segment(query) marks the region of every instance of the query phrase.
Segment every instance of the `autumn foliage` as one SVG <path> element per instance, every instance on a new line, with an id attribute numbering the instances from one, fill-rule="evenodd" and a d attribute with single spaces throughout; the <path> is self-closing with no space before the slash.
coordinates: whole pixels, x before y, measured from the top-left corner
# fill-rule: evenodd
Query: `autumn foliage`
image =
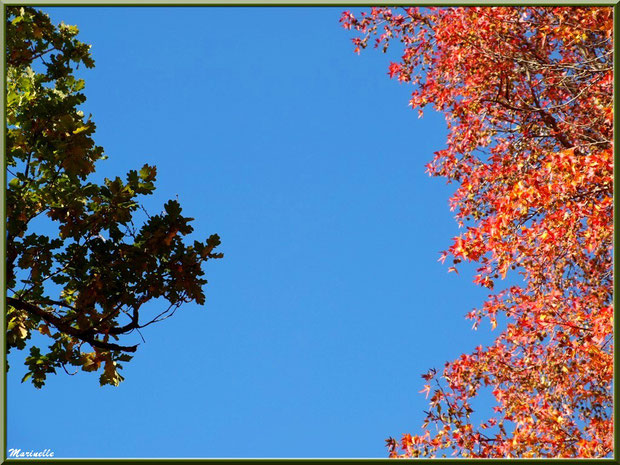
<path id="1" fill-rule="evenodd" d="M 442 372 L 430 371 L 423 376 L 430 405 L 421 433 L 387 440 L 391 457 L 459 455 L 465 457 L 610 457 L 613 451 L 613 226 L 612 7 L 462 7 L 458 8 L 375 8 L 358 16 L 346 11 L 341 18 L 344 27 L 358 32 L 353 41 L 357 52 L 371 44 L 386 49 L 395 41 L 402 47 L 401 61 L 389 65 L 389 76 L 414 86 L 410 104 L 421 113 L 426 104 L 445 114 L 449 133 L 445 146 L 427 166 L 429 174 L 443 177 L 458 186 L 449 202 L 463 231 L 439 260 L 452 260 L 454 271 L 460 262 L 476 262 L 475 283 L 491 290 L 487 302 L 467 315 L 476 327 L 485 318 L 498 333 L 496 341 L 446 364 Z M 473 411 L 474 398 L 492 394 L 496 405 L 489 411 Z M 501 280 L 508 275 L 512 286 Z"/>
<path id="2" fill-rule="evenodd" d="M 106 158 L 94 141 L 95 123 L 78 108 L 85 102 L 84 81 L 76 77 L 75 72 L 80 65 L 91 68 L 95 65 L 88 46 L 77 39 L 78 28 L 64 24 L 54 25 L 46 14 L 29 7 L 11 7 L 6 10 L 6 50 L 7 78 L 6 101 L 6 164 L 8 183 L 6 194 L 6 279 L 7 293 L 6 334 L 7 350 L 25 350 L 30 343 L 23 381 L 30 380 L 37 389 L 43 386 L 48 376 L 62 369 L 73 374 L 79 371 L 100 372 L 100 385 L 117 385 L 124 379 L 120 372 L 122 364 L 131 360 L 138 346 L 123 341 L 134 341 L 140 329 L 169 317 L 185 302 L 205 303 L 203 266 L 208 260 L 222 258 L 214 250 L 221 242 L 215 233 L 204 240 L 186 244 L 186 237 L 192 233 L 191 218 L 183 216 L 180 203 L 175 200 L 168 201 L 160 214 L 148 214 L 140 202 L 142 197 L 155 191 L 156 167 L 147 165 L 128 172 L 125 178 L 106 179 L 100 184 L 93 180 L 97 162 Z M 41 341 L 49 343 L 48 348 L 41 350 Z M 141 212 L 146 215 L 141 225 Z"/>

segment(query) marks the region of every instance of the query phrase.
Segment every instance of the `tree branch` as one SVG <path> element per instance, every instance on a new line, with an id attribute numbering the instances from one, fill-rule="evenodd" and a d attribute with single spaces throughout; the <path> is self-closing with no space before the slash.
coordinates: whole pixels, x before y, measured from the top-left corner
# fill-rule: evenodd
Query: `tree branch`
<path id="1" fill-rule="evenodd" d="M 33 315 L 38 316 L 64 333 L 90 344 L 91 346 L 107 350 L 112 350 L 130 352 L 135 352 L 138 345 L 130 346 L 122 346 L 117 344 L 105 342 L 97 339 L 92 335 L 64 323 L 62 319 L 49 312 L 46 311 L 33 304 L 11 297 L 7 297 L 7 303 L 14 308 L 25 311 Z"/>

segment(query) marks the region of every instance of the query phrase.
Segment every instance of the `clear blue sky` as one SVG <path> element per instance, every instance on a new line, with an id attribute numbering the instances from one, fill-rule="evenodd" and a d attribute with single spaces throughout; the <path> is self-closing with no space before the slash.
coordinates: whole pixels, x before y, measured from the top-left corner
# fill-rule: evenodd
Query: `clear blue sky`
<path id="1" fill-rule="evenodd" d="M 96 68 L 81 73 L 86 80 L 86 113 L 92 113 L 98 129 L 95 138 L 110 158 L 99 163 L 97 176 L 117 176 L 148 162 L 158 166 L 158 191 L 144 201 L 151 212 L 158 212 L 167 199 L 178 196 L 186 214 L 195 218 L 196 237 L 220 233 L 225 259 L 208 263 L 207 305 L 182 307 L 173 318 L 143 330 L 146 341 L 123 371 L 126 381 L 117 388 L 98 386 L 98 374 L 56 375 L 41 391 L 21 382 L 25 353 L 11 353 L 8 381 L 8 448 L 52 449 L 57 457 L 386 457 L 384 438 L 419 432 L 426 406 L 420 375 L 492 339 L 488 322 L 475 333 L 464 313 L 482 304 L 487 292 L 475 287 L 466 266 L 457 277 L 436 260 L 459 231 L 447 204 L 453 187 L 424 173 L 424 166 L 445 143 L 444 117 L 428 111 L 421 120 L 407 105 L 411 88 L 387 77 L 390 56 L 371 50 L 355 56 L 350 33 L 339 26 L 340 8 L 91 8 L 47 7 L 53 21 L 79 25 L 81 40 L 92 45 Z"/>

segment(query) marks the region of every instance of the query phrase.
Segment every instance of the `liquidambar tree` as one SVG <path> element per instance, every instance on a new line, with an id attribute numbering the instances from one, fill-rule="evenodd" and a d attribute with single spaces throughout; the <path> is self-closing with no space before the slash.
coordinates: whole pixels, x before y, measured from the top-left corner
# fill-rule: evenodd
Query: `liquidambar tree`
<path id="1" fill-rule="evenodd" d="M 394 40 L 402 44 L 402 59 L 389 65 L 389 75 L 415 87 L 409 104 L 420 111 L 429 104 L 446 116 L 448 131 L 446 148 L 435 153 L 427 171 L 458 185 L 450 203 L 463 232 L 440 258 L 454 261 L 453 271 L 460 261 L 478 262 L 475 283 L 493 290 L 498 279 L 514 273 L 517 285 L 498 287 L 481 307 L 468 314 L 476 326 L 486 317 L 494 330 L 501 323 L 494 345 L 478 348 L 445 365 L 441 373 L 432 370 L 423 376 L 430 405 L 421 433 L 387 441 L 391 457 L 437 456 L 451 453 L 466 457 L 608 457 L 612 454 L 613 306 L 613 230 L 612 7 L 559 8 L 541 7 L 454 8 L 404 9 L 375 8 L 358 16 L 346 11 L 341 19 L 345 28 L 359 31 L 353 40 L 357 52 L 373 43 L 385 51 Z M 472 401 L 490 390 L 497 404 L 491 411 L 474 411 Z"/>
<path id="2" fill-rule="evenodd" d="M 168 317 L 183 303 L 194 301 L 203 305 L 204 261 L 222 256 L 212 251 L 221 242 L 216 234 L 187 246 L 182 238 L 192 232 L 191 219 L 182 215 L 178 201 L 167 201 L 161 214 L 151 215 L 140 228 L 132 220 L 140 206 L 137 197 L 153 193 L 156 167 L 146 165 L 127 174 L 126 178 L 105 179 L 102 185 L 88 181 L 97 161 L 105 158 L 101 147 L 96 146 L 92 138 L 96 125 L 77 108 L 85 101 L 82 91 L 84 82 L 74 76 L 74 69 L 81 64 L 89 68 L 94 66 L 89 46 L 76 40 L 77 27 L 65 25 L 54 26 L 47 15 L 31 8 L 10 7 L 7 11 L 6 50 L 7 75 L 6 114 L 7 119 L 6 164 L 8 173 L 6 270 L 7 288 L 7 349 L 25 349 L 33 330 L 50 339 L 46 352 L 33 344 L 25 361 L 28 370 L 23 380 L 30 379 L 37 388 L 43 386 L 47 375 L 67 366 L 89 371 L 102 370 L 99 383 L 116 385 L 123 379 L 118 371 L 136 349 L 137 345 L 125 345 L 119 340 L 132 332 Z"/>

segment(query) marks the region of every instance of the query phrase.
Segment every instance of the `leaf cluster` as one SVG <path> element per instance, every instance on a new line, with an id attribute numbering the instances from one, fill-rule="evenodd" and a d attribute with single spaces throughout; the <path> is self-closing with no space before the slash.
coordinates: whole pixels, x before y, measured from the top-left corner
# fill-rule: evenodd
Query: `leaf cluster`
<path id="1" fill-rule="evenodd" d="M 7 192 L 7 287 L 9 291 L 7 315 L 7 349 L 23 350 L 34 332 L 51 341 L 47 352 L 33 345 L 26 360 L 28 371 L 23 380 L 30 379 L 36 387 L 42 387 L 48 374 L 69 366 L 86 371 L 101 371 L 100 384 L 117 385 L 123 379 L 118 371 L 138 346 L 121 343 L 130 333 L 171 316 L 181 304 L 191 302 L 205 304 L 203 263 L 223 256 L 213 251 L 221 242 L 217 235 L 188 244 L 184 238 L 192 233 L 191 218 L 184 216 L 179 201 L 169 200 L 160 214 L 151 215 L 138 227 L 133 220 L 143 212 L 139 197 L 152 194 L 155 189 L 156 167 L 148 165 L 100 184 L 90 180 L 98 161 L 105 159 L 102 148 L 94 144 L 95 123 L 78 108 L 84 101 L 84 81 L 75 77 L 75 71 L 81 65 L 91 68 L 95 65 L 88 46 L 77 39 L 78 30 L 75 26 L 53 25 L 47 15 L 30 7 L 9 7 L 7 13 L 7 169 L 9 178 Z"/>
<path id="2" fill-rule="evenodd" d="M 356 53 L 374 43 L 375 47 L 402 46 L 401 59 L 390 65 L 388 75 L 414 87 L 409 104 L 422 115 L 426 104 L 445 114 L 448 131 L 446 145 L 427 166 L 429 174 L 443 177 L 457 186 L 449 204 L 464 231 L 440 257 L 440 262 L 452 257 L 451 272 L 464 262 L 478 263 L 475 283 L 493 292 L 481 308 L 467 313 L 476 328 L 487 317 L 493 330 L 501 328 L 495 342 L 447 363 L 439 377 L 425 375 L 424 392 L 431 397 L 422 435 L 403 435 L 401 441 L 387 440 L 391 456 L 438 456 L 449 453 L 470 457 L 607 457 L 613 452 L 613 46 L 613 9 L 609 7 L 520 7 L 392 8 L 380 7 L 356 16 L 346 11 L 341 18 L 344 27 L 358 32 L 353 39 Z M 479 422 L 471 405 L 486 387 L 497 401 L 487 420 Z M 518 285 L 497 289 L 496 283 L 510 275 Z"/>

